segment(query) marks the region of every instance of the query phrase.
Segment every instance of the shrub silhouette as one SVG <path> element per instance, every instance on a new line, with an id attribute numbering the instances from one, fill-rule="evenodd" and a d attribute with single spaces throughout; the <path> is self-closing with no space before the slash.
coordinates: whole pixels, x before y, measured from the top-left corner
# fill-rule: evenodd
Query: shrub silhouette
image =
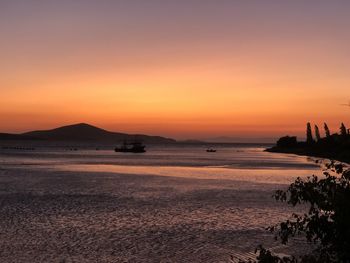
<path id="1" fill-rule="evenodd" d="M 292 137 L 290 136 L 285 136 L 278 139 L 277 144 L 278 147 L 283 147 L 281 148 L 290 147 L 295 147 L 297 144 L 297 137 L 293 136 Z"/>
<path id="2" fill-rule="evenodd" d="M 320 178 L 314 175 L 306 179 L 297 178 L 295 182 L 291 184 L 287 191 L 278 190 L 274 196 L 276 200 L 295 206 L 306 203 L 309 207 L 307 214 L 301 215 L 293 214 L 292 219 L 281 223 L 277 226 L 268 228 L 276 233 L 276 238 L 285 244 L 292 238 L 297 235 L 304 235 L 308 242 L 316 245 L 316 249 L 309 254 L 299 257 L 288 257 L 280 258 L 261 246 L 257 249 L 259 254 L 256 260 L 247 262 L 271 263 L 296 262 L 307 263 L 313 262 L 318 263 L 341 263 L 350 262 L 350 170 L 344 170 L 343 164 L 338 164 L 332 161 L 331 163 L 326 165 L 327 170 L 324 173 L 324 177 Z"/>

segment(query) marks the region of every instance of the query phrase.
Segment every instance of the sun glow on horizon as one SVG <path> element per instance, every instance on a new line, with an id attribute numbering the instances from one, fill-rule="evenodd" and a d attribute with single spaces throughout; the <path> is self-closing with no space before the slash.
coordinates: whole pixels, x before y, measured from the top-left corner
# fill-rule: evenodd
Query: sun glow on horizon
<path id="1" fill-rule="evenodd" d="M 305 122 L 319 123 L 328 122 L 333 129 L 337 129 L 339 123 L 348 121 L 349 110 L 338 104 L 348 101 L 350 81 L 348 71 L 350 64 L 348 60 L 350 34 L 347 29 L 350 23 L 346 10 L 350 10 L 350 3 L 337 4 L 322 2 L 318 7 L 307 2 L 279 4 L 275 1 L 267 1 L 264 5 L 257 1 L 254 5 L 224 1 L 219 3 L 191 1 L 187 4 L 156 1 L 150 1 L 149 6 L 137 1 L 132 3 L 87 1 L 78 1 L 74 4 L 68 2 L 34 5 L 15 1 L 0 8 L 0 27 L 4 32 L 0 37 L 1 42 L 0 85 L 1 92 L 0 117 L 0 131 L 5 132 L 22 132 L 32 129 L 49 128 L 79 122 L 87 122 L 114 131 L 156 134 L 178 138 L 200 138 L 221 136 L 244 137 L 276 137 L 287 134 L 303 135 Z M 309 16 L 310 11 L 315 12 L 312 20 Z"/>

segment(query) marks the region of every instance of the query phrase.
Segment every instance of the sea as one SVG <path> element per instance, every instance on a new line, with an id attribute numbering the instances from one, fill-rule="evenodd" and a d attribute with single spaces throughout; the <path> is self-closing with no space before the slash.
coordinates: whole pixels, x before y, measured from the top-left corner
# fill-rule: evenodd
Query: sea
<path id="1" fill-rule="evenodd" d="M 207 144 L 153 145 L 147 146 L 145 153 L 126 153 L 114 152 L 113 145 L 92 146 L 81 144 L 77 145 L 41 146 L 21 147 L 17 145 L 12 147 L 4 147 L 0 150 L 1 164 L 5 165 L 16 164 L 23 165 L 48 166 L 60 169 L 80 169 L 105 170 L 118 172 L 137 173 L 141 170 L 150 174 L 179 176 L 184 177 L 197 177 L 220 178 L 220 176 L 231 176 L 241 180 L 247 180 L 246 175 L 251 173 L 257 175 L 256 180 L 268 183 L 275 182 L 288 183 L 297 175 L 310 175 L 310 172 L 321 166 L 315 162 L 320 158 L 307 157 L 290 154 L 274 153 L 266 152 L 265 149 L 273 145 L 267 144 L 252 144 L 238 143 L 216 144 Z M 207 152 L 206 149 L 215 149 L 217 152 Z M 272 175 L 264 178 L 265 174 Z"/>
<path id="2" fill-rule="evenodd" d="M 108 262 L 236 262 L 240 259 L 251 259 L 255 257 L 254 249 L 261 244 L 280 254 L 289 255 L 295 252 L 301 253 L 307 247 L 303 237 L 299 237 L 285 246 L 281 245 L 266 228 L 289 218 L 295 212 L 305 212 L 305 207 L 293 208 L 274 200 L 273 195 L 277 189 L 285 190 L 297 177 L 306 178 L 314 174 L 322 175 L 324 160 L 295 155 L 266 152 L 267 144 L 205 144 L 147 145 L 146 153 L 116 153 L 113 149 L 114 145 L 44 145 L 29 147 L 5 147 L 0 150 L 0 195 L 1 201 L 0 250 L 10 251 L 0 254 L 0 262 L 21 262 L 25 260 L 32 262 Z M 213 148 L 217 152 L 207 152 L 207 148 Z"/>

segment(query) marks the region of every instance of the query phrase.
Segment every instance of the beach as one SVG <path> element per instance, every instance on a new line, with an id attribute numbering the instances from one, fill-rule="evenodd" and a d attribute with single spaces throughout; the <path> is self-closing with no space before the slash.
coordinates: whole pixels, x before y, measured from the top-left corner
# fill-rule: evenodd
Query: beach
<path id="1" fill-rule="evenodd" d="M 278 253 L 288 253 L 305 245 L 303 239 L 298 239 L 286 247 L 273 240 L 273 234 L 268 232 L 265 228 L 288 218 L 294 210 L 273 200 L 272 195 L 276 189 L 285 189 L 297 176 L 306 177 L 320 170 L 313 161 L 305 157 L 264 152 L 262 147 L 248 147 L 234 146 L 218 148 L 218 153 L 206 153 L 202 146 L 190 147 L 153 147 L 144 155 L 117 154 L 109 150 L 81 150 L 70 152 L 62 150 L 10 151 L 2 151 L 0 161 L 0 262 L 234 262 L 238 259 L 253 259 L 256 246 L 262 244 Z"/>

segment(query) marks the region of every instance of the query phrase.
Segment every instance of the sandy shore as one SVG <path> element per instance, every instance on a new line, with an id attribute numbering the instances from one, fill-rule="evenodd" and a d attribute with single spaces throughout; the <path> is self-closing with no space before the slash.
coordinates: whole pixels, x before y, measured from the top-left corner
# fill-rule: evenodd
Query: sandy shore
<path id="1" fill-rule="evenodd" d="M 247 258 L 258 244 L 263 243 L 269 247 L 277 245 L 264 227 L 275 223 L 289 216 L 290 212 L 270 198 L 274 190 L 286 186 L 282 185 L 265 184 L 227 180 L 195 179 L 163 176 L 120 174 L 103 172 L 74 172 L 45 169 L 31 165 L 16 166 L 3 166 L 0 171 L 0 262 L 230 262 L 230 256 Z"/>

